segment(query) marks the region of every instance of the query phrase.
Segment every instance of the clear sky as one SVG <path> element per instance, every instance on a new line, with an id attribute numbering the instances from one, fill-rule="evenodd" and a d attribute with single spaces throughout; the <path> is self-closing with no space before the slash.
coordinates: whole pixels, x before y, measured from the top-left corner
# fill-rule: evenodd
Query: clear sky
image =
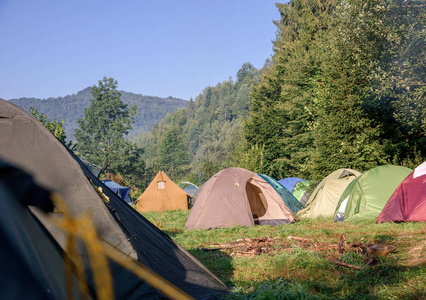
<path id="1" fill-rule="evenodd" d="M 118 89 L 139 94 L 166 97 L 171 96 L 188 100 L 200 94 L 204 88 L 235 77 L 238 70 L 244 62 L 251 62 L 255 68 L 261 68 L 267 58 L 272 56 L 272 42 L 275 38 L 276 28 L 272 21 L 279 19 L 279 13 L 273 0 L 114 0 L 0 0 L 0 98 L 8 100 L 13 98 L 28 97 L 44 98 L 71 95 L 89 86 L 96 85 L 103 76 L 112 77 L 118 81 Z"/>

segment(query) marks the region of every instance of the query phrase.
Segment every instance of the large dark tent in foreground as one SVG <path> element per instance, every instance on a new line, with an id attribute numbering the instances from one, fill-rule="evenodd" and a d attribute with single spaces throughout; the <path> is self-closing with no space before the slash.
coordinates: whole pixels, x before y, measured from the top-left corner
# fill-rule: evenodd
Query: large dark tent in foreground
<path id="1" fill-rule="evenodd" d="M 49 197 L 49 192 L 37 186 L 29 175 L 5 163 L 0 160 L 0 196 L 2 208 L 0 212 L 0 237 L 1 241 L 0 248 L 0 264 L 1 268 L 0 275 L 1 284 L 0 297 L 4 299 L 67 299 L 65 275 L 65 267 L 61 250 L 55 241 L 35 218 L 27 208 L 27 205 L 37 206 L 44 211 L 50 211 L 54 208 Z"/>
<path id="2" fill-rule="evenodd" d="M 21 169 L 25 172 L 33 176 L 35 182 L 44 188 L 58 192 L 69 206 L 72 214 L 76 216 L 86 212 L 92 213 L 92 220 L 96 227 L 98 234 L 103 241 L 144 265 L 194 298 L 201 299 L 217 294 L 229 292 L 228 288 L 196 259 L 164 233 L 153 225 L 130 206 L 107 188 L 97 177 L 93 175 L 79 159 L 61 143 L 36 119 L 22 109 L 0 98 L 0 159 Z M 111 270 L 113 277 L 115 289 L 115 298 L 133 299 L 138 298 L 161 298 L 162 294 L 154 290 L 141 280 L 118 265 L 112 265 Z M 35 208 L 31 210 L 52 235 L 60 246 L 64 248 L 66 236 Z M 105 201 L 98 195 L 95 187 L 101 187 L 106 196 Z"/>

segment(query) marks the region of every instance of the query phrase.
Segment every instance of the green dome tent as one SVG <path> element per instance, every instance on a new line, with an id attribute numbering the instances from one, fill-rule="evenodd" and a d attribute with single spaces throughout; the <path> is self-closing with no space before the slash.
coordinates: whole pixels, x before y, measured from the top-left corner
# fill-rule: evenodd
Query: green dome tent
<path id="1" fill-rule="evenodd" d="M 347 186 L 356 178 L 362 174 L 355 170 L 342 168 L 335 171 L 322 180 L 312 193 L 304 209 L 298 212 L 297 216 L 312 218 L 316 218 L 320 216 L 328 217 L 333 216 L 335 209 L 341 195 Z"/>
<path id="2" fill-rule="evenodd" d="M 304 206 L 305 206 L 310 196 L 309 189 L 310 191 L 310 186 L 315 182 L 311 181 L 300 181 L 296 183 L 292 192 L 293 196 Z"/>
<path id="3" fill-rule="evenodd" d="M 350 184 L 345 190 L 341 196 L 337 205 L 334 215 L 335 221 L 348 221 L 372 218 L 376 220 L 389 199 L 398 186 L 413 170 L 401 166 L 385 165 L 372 168 L 364 173 Z"/>

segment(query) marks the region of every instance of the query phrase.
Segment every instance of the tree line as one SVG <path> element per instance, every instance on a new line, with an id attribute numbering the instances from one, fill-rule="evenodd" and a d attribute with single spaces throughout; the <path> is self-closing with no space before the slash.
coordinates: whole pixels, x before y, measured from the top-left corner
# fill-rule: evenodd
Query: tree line
<path id="1" fill-rule="evenodd" d="M 288 4 L 277 4 L 282 19 L 276 23 L 278 29 L 271 66 L 263 75 L 261 82 L 252 89 L 249 117 L 245 121 L 243 130 L 246 143 L 245 154 L 247 158 L 243 165 L 250 169 L 280 178 L 291 176 L 313 179 L 319 179 L 343 166 L 363 171 L 378 165 L 387 164 L 405 165 L 413 168 L 425 160 L 425 90 L 425 7 L 422 1 L 395 1 L 369 0 L 365 1 L 305 0 L 293 0 Z"/>

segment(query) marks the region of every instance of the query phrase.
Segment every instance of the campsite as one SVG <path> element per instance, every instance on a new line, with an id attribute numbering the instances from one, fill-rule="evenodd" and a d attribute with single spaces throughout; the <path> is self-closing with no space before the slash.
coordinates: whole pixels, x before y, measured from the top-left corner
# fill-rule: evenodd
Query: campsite
<path id="1" fill-rule="evenodd" d="M 6 25 L 0 33 L 5 45 L 0 100 L 0 279 L 0 299 L 202 300 L 349 299 L 363 300 L 426 299 L 426 29 L 426 0 L 344 0 L 232 1 L 108 1 L 92 0 L 51 4 L 15 0 L 0 6 L 0 21 Z"/>

